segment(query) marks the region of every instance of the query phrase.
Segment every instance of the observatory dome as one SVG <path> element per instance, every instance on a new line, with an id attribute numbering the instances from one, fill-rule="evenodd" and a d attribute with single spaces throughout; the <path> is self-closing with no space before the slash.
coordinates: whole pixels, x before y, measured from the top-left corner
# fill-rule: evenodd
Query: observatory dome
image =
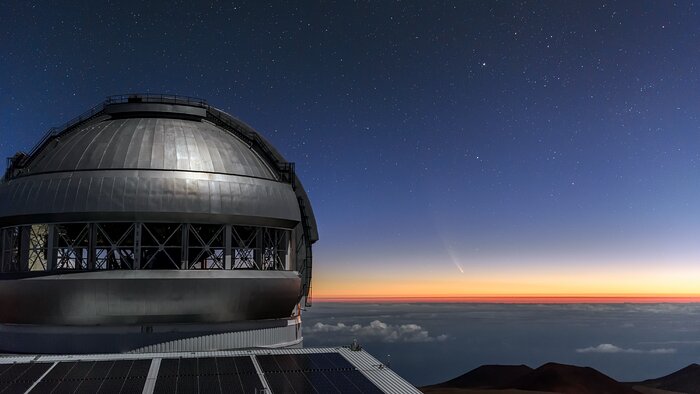
<path id="1" fill-rule="evenodd" d="M 311 246 L 319 237 L 310 203 L 292 164 L 251 127 L 199 99 L 159 95 L 113 96 L 62 127 L 53 129 L 28 153 L 17 153 L 10 161 L 0 186 L 0 333 L 10 340 L 0 340 L 0 351 L 28 351 L 37 326 L 47 335 L 70 332 L 77 335 L 89 334 L 104 342 L 103 328 L 116 332 L 161 332 L 168 335 L 133 335 L 134 339 L 121 344 L 120 350 L 158 345 L 159 341 L 181 340 L 195 334 L 248 331 L 286 326 L 289 318 L 297 318 L 296 305 L 309 303 L 311 272 Z M 242 346 L 238 338 L 226 347 Z M 94 346 L 80 345 L 86 351 L 95 351 Z"/>

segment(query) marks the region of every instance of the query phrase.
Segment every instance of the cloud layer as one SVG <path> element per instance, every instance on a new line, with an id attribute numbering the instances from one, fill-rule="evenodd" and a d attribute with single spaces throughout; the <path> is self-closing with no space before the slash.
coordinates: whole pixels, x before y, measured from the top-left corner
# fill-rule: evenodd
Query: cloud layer
<path id="1" fill-rule="evenodd" d="M 443 341 L 447 339 L 447 335 L 440 335 L 435 337 L 431 336 L 427 330 L 416 324 L 390 325 L 379 320 L 375 320 L 366 325 L 355 324 L 351 325 L 347 325 L 343 323 L 331 324 L 326 324 L 318 322 L 306 330 L 312 333 L 327 333 L 350 334 L 359 339 L 368 341 L 375 340 L 392 343 L 397 342 L 424 342 Z"/>
<path id="2" fill-rule="evenodd" d="M 581 353 L 621 353 L 652 354 L 671 354 L 676 353 L 676 348 L 661 348 L 645 350 L 629 348 L 623 348 L 616 346 L 612 344 L 600 344 L 599 346 L 576 349 L 576 352 Z"/>

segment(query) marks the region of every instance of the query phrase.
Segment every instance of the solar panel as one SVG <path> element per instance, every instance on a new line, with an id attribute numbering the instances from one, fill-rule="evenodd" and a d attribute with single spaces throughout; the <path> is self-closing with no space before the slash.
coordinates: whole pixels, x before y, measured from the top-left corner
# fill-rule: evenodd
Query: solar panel
<path id="1" fill-rule="evenodd" d="M 242 389 L 241 392 L 244 393 L 249 393 L 257 391 L 260 392 L 262 391 L 263 385 L 259 378 L 257 374 L 240 374 L 236 376 L 239 378 Z"/>
<path id="2" fill-rule="evenodd" d="M 108 374 L 108 378 L 125 378 L 128 374 L 134 360 L 115 360 Z"/>
<path id="3" fill-rule="evenodd" d="M 198 381 L 197 376 L 179 375 L 177 383 L 177 393 L 198 393 Z"/>
<path id="4" fill-rule="evenodd" d="M 241 383 L 241 380 L 237 374 L 232 374 L 228 375 L 218 375 L 221 389 L 223 393 L 230 392 L 237 393 L 241 393 L 245 392 L 243 387 Z M 263 387 L 259 379 L 256 375 L 255 377 L 257 380 L 257 387 Z"/>
<path id="5" fill-rule="evenodd" d="M 149 358 L 149 360 L 134 360 L 131 368 L 129 372 L 129 378 L 139 378 L 141 377 L 146 378 L 148 374 L 152 362 Z"/>
<path id="6" fill-rule="evenodd" d="M 97 361 L 93 366 L 76 390 L 76 393 L 86 394 L 98 392 L 107 376 L 114 363 L 113 361 Z"/>
<path id="7" fill-rule="evenodd" d="M 128 375 L 124 381 L 123 385 L 121 388 L 120 393 L 134 393 L 141 392 L 145 384 L 152 360 L 134 360 L 128 372 Z"/>
<path id="8" fill-rule="evenodd" d="M 83 379 L 88 373 L 93 366 L 95 362 L 74 362 L 71 367 L 61 379 L 57 381 L 53 392 L 58 393 L 73 393 L 80 385 Z"/>
<path id="9" fill-rule="evenodd" d="M 100 380 L 106 378 L 114 363 L 114 361 L 96 361 L 91 369 L 86 376 L 85 379 L 92 380 Z"/>
<path id="10" fill-rule="evenodd" d="M 198 358 L 186 358 L 184 359 L 180 359 L 179 366 L 179 370 L 178 375 L 183 376 L 189 376 L 193 375 L 196 376 L 198 372 L 197 365 Z"/>
<path id="11" fill-rule="evenodd" d="M 45 377 L 33 388 L 32 392 L 36 392 L 40 393 L 47 392 L 51 392 L 60 384 L 62 380 L 78 362 L 60 362 L 54 366 Z"/>
<path id="12" fill-rule="evenodd" d="M 124 384 L 125 378 L 107 378 L 102 381 L 98 393 L 120 393 L 122 388 Z"/>
<path id="13" fill-rule="evenodd" d="M 145 383 L 151 360 L 118 360 L 116 361 L 94 361 L 60 362 L 33 388 L 32 393 L 41 393 L 45 392 L 60 393 L 123 393 L 141 392 Z M 42 375 L 38 374 L 27 388 Z"/>
<path id="14" fill-rule="evenodd" d="M 17 375 L 13 381 L 6 380 L 0 381 L 0 392 L 4 394 L 24 393 L 39 377 L 45 373 L 52 364 L 50 363 L 32 363 L 23 365 L 26 368 L 22 368 L 22 372 Z M 15 368 L 16 373 L 21 369 Z M 5 371 L 10 370 L 9 366 Z M 8 374 L 6 378 L 10 378 Z"/>
<path id="15" fill-rule="evenodd" d="M 347 370 L 351 370 L 355 369 L 353 365 L 346 359 L 341 355 L 337 353 L 320 353 L 313 356 L 318 356 L 319 360 L 323 359 L 322 363 L 326 365 L 332 365 L 336 369 Z"/>
<path id="16" fill-rule="evenodd" d="M 5 381 L 5 380 L 2 376 L 5 372 L 11 368 L 14 364 L 1 364 L 0 367 L 0 381 Z"/>
<path id="17" fill-rule="evenodd" d="M 214 374 L 215 375 L 207 375 L 199 376 L 199 393 L 221 393 L 222 391 L 218 375 Z"/>
<path id="18" fill-rule="evenodd" d="M 154 393 L 170 394 L 175 393 L 243 393 L 254 392 L 263 388 L 262 382 L 260 380 L 250 357 L 245 356 L 241 357 L 199 358 L 162 359 L 155 386 Z"/>
<path id="19" fill-rule="evenodd" d="M 162 377 L 159 375 L 156 382 L 154 390 L 154 394 L 166 394 L 177 393 L 177 376 L 164 376 Z"/>
<path id="20" fill-rule="evenodd" d="M 8 368 L 4 372 L 0 377 L 0 384 L 6 385 L 19 379 L 34 365 L 32 364 L 13 364 Z"/>
<path id="21" fill-rule="evenodd" d="M 121 388 L 120 393 L 130 394 L 131 393 L 142 393 L 145 383 L 145 378 L 129 377 L 125 379 Z M 99 392 L 104 392 L 103 390 Z"/>
<path id="22" fill-rule="evenodd" d="M 198 363 L 198 367 L 200 376 L 218 375 L 218 371 L 216 359 L 211 357 L 207 358 L 200 358 Z"/>
<path id="23" fill-rule="evenodd" d="M 309 372 L 304 373 L 307 380 L 309 380 L 311 384 L 314 388 L 320 392 L 325 393 L 334 392 L 338 389 L 326 376 L 323 372 L 319 371 L 313 371 Z"/>
<path id="24" fill-rule="evenodd" d="M 265 375 L 266 380 L 269 386 L 273 393 L 295 393 L 294 389 L 291 386 L 291 382 L 286 378 L 285 374 L 281 373 L 271 373 Z"/>
<path id="25" fill-rule="evenodd" d="M 232 357 L 233 361 L 235 362 L 237 373 L 242 374 L 258 374 L 254 366 L 250 357 Z"/>
<path id="26" fill-rule="evenodd" d="M 304 393 L 383 393 L 373 384 L 346 359 L 338 353 L 314 353 L 312 354 L 292 354 L 260 355 L 256 356 L 257 360 L 273 393 L 283 392 Z"/>
<path id="27" fill-rule="evenodd" d="M 99 392 L 101 386 L 103 382 L 103 378 L 99 379 L 91 378 L 93 379 L 85 378 L 78 387 L 75 392 L 77 394 L 88 394 L 95 393 Z"/>

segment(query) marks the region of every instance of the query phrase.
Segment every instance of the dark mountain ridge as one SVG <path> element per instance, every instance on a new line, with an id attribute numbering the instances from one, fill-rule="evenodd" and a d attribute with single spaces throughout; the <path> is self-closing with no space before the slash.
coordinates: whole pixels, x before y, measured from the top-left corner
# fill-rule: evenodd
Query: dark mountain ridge
<path id="1" fill-rule="evenodd" d="M 681 392 L 692 394 L 700 393 L 700 364 L 693 363 L 682 369 L 662 377 L 654 379 L 650 379 L 640 382 L 634 383 L 634 384 L 662 390 Z"/>
<path id="2" fill-rule="evenodd" d="M 650 391 L 642 389 L 663 390 L 670 392 L 694 394 L 700 394 L 700 365 L 692 364 L 678 371 L 662 377 L 633 383 L 622 383 L 592 368 L 554 363 L 548 363 L 534 369 L 524 365 L 483 365 L 453 379 L 437 384 L 424 387 L 424 392 L 439 393 L 442 388 L 447 392 L 456 393 L 458 389 L 471 389 L 492 390 L 496 393 L 501 390 L 522 390 L 544 392 L 554 392 L 568 394 L 637 394 Z"/>
<path id="3" fill-rule="evenodd" d="M 516 381 L 534 370 L 526 365 L 483 365 L 472 370 L 458 377 L 434 386 L 437 387 L 474 388 L 482 388 L 507 387 Z"/>

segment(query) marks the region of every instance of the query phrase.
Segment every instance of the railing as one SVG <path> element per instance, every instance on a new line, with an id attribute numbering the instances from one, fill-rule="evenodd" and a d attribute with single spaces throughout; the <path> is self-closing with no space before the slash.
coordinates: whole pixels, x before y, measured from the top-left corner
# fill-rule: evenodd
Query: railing
<path id="1" fill-rule="evenodd" d="M 128 103 L 158 103 L 181 104 L 206 108 L 210 107 L 204 99 L 188 96 L 169 94 L 153 94 L 147 93 L 145 94 L 134 94 L 116 95 L 108 96 L 103 104 L 107 105 L 111 104 Z"/>
<path id="2" fill-rule="evenodd" d="M 36 153 L 49 139 L 58 135 L 78 124 L 94 116 L 99 113 L 104 109 L 105 103 L 103 102 L 91 108 L 78 116 L 59 126 L 50 128 L 41 139 L 30 151 L 26 156 L 30 157 Z"/>
<path id="3" fill-rule="evenodd" d="M 123 95 L 115 95 L 109 96 L 101 103 L 91 108 L 78 116 L 59 126 L 50 128 L 41 139 L 30 151 L 26 157 L 32 157 L 48 140 L 61 134 L 76 125 L 90 118 L 103 111 L 106 105 L 132 102 L 161 103 L 182 104 L 207 108 L 209 107 L 206 100 L 199 98 L 179 95 L 159 94 L 127 94 Z"/>
<path id="4" fill-rule="evenodd" d="M 295 178 L 295 172 L 294 163 L 280 161 L 272 150 L 269 148 L 267 143 L 256 133 L 249 133 L 242 129 L 240 125 L 229 115 L 211 106 L 207 106 L 209 120 L 219 124 L 242 140 L 252 149 L 262 154 L 267 161 L 274 165 L 275 169 L 280 177 L 282 181 L 289 183 L 296 189 Z"/>

